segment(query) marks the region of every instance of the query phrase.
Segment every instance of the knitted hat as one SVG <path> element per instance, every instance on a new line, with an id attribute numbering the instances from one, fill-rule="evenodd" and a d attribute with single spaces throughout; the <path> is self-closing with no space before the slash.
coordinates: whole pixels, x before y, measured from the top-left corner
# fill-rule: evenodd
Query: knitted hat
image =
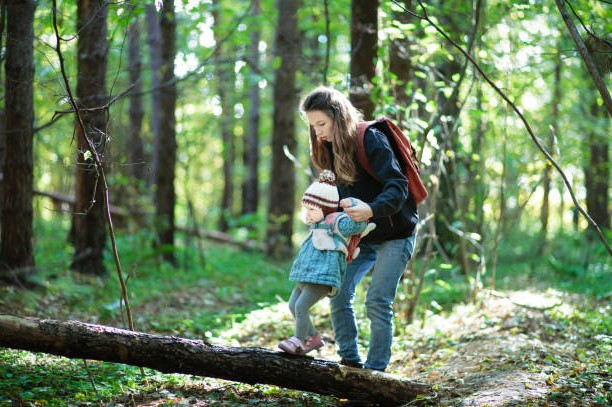
<path id="1" fill-rule="evenodd" d="M 305 192 L 302 199 L 302 203 L 307 206 L 320 208 L 325 212 L 333 211 L 337 209 L 339 201 L 339 194 L 335 182 L 335 176 L 333 172 L 329 170 L 324 170 L 319 174 L 319 179 L 308 187 Z"/>

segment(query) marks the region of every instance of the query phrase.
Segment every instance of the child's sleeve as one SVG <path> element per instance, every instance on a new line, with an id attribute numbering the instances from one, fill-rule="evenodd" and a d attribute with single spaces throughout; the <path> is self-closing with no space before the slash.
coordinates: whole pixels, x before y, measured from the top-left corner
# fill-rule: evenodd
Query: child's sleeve
<path id="1" fill-rule="evenodd" d="M 338 220 L 338 225 L 337 223 L 338 230 L 343 236 L 347 237 L 359 234 L 363 232 L 366 228 L 367 222 L 364 221 L 360 222 L 356 222 L 351 219 L 347 214 L 342 214 Z"/>

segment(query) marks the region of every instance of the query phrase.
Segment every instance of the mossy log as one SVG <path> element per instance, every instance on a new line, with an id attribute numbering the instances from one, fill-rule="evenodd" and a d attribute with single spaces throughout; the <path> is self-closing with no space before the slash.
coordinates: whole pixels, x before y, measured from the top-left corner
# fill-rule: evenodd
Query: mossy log
<path id="1" fill-rule="evenodd" d="M 368 401 L 387 406 L 404 404 L 415 399 L 420 395 L 430 395 L 431 389 L 428 385 L 397 376 L 373 371 L 342 366 L 335 362 L 308 357 L 293 356 L 277 351 L 261 348 L 247 348 L 213 345 L 203 341 L 171 336 L 156 335 L 75 321 L 61 321 L 0 315 L 0 346 L 73 358 L 80 358 L 118 363 L 154 369 L 164 373 L 178 373 L 222 379 L 251 384 L 266 384 L 337 397 L 343 399 Z"/>

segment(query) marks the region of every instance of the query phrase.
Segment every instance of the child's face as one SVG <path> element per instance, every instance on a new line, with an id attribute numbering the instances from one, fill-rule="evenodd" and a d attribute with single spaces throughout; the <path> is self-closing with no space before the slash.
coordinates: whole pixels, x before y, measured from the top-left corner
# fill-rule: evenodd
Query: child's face
<path id="1" fill-rule="evenodd" d="M 306 222 L 310 224 L 320 222 L 324 217 L 322 210 L 320 208 L 316 208 L 307 206 L 304 206 L 304 217 Z"/>

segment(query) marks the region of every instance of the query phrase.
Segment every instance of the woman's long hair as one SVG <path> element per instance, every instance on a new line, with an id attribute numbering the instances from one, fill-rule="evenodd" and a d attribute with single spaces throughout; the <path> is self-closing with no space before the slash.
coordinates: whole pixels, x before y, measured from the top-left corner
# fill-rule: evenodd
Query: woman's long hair
<path id="1" fill-rule="evenodd" d="M 309 124 L 310 138 L 310 153 L 313 163 L 319 170 L 330 169 L 335 173 L 338 183 L 352 185 L 356 178 L 357 173 L 356 164 L 356 145 L 355 136 L 357 123 L 362 120 L 362 115 L 342 93 L 332 88 L 326 87 L 318 87 L 305 97 L 301 105 L 302 112 L 321 111 L 330 117 L 333 122 L 333 130 L 332 145 L 333 157 L 325 142 L 317 139 L 314 129 Z"/>

